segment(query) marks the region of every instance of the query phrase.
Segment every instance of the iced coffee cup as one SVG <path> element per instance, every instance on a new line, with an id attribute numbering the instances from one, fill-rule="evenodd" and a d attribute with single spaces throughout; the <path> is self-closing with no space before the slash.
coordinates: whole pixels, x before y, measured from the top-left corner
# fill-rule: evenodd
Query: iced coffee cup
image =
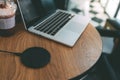
<path id="1" fill-rule="evenodd" d="M 8 1 L 4 2 L 5 1 L 0 1 L 0 36 L 9 36 L 13 34 L 14 33 L 13 29 L 15 26 L 15 14 L 17 7 L 15 3 L 13 2 Z"/>

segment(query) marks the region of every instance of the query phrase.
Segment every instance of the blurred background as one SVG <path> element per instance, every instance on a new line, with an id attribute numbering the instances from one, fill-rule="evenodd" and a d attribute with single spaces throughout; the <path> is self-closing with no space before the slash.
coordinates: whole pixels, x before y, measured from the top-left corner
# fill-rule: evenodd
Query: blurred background
<path id="1" fill-rule="evenodd" d="M 104 27 L 108 25 L 106 25 L 107 23 L 107 19 L 118 19 L 119 21 L 120 17 L 120 0 L 69 0 L 67 9 L 72 12 L 77 14 L 82 15 L 89 16 L 91 19 L 90 23 L 95 27 L 98 28 L 106 28 Z M 102 36 L 103 44 L 103 52 L 111 53 L 113 46 L 114 45 L 113 38 L 103 37 Z M 119 22 L 120 24 L 120 21 Z"/>

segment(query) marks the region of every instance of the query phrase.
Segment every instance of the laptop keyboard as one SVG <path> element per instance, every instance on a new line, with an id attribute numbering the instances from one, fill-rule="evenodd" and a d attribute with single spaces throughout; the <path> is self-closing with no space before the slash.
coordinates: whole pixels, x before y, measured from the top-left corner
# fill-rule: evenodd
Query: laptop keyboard
<path id="1" fill-rule="evenodd" d="M 52 35 L 53 36 L 66 24 L 70 19 L 71 21 L 71 19 L 74 15 L 60 11 L 57 12 L 46 20 L 41 23 L 42 24 L 37 25 L 37 27 L 33 28 L 41 32 Z"/>

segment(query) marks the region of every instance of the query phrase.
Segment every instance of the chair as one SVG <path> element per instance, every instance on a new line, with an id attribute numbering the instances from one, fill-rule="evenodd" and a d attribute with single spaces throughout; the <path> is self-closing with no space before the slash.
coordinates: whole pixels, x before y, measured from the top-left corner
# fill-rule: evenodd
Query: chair
<path id="1" fill-rule="evenodd" d="M 111 18 L 107 19 L 105 24 L 104 29 L 115 30 L 120 30 L 120 20 L 115 18 L 109 19 Z M 116 38 L 114 38 L 114 40 L 116 43 L 116 44 L 113 45 L 116 45 L 117 43 L 118 42 L 120 41 L 120 39 Z"/>
<path id="2" fill-rule="evenodd" d="M 104 52 L 102 52 L 102 54 L 98 62 L 95 66 L 93 73 L 87 74 L 89 75 L 93 74 L 94 75 L 99 76 L 99 79 L 98 78 L 94 80 L 119 80 L 120 80 L 120 61 L 119 63 L 120 59 L 120 42 L 117 42 L 118 45 L 117 46 L 115 45 L 113 49 L 111 54 L 108 54 Z M 107 37 L 120 38 L 120 31 L 115 30 L 117 31 L 109 30 L 101 29 L 97 28 L 97 29 L 101 36 Z M 86 79 L 83 80 L 91 80 L 93 79 L 89 79 L 91 78 L 89 77 Z"/>
<path id="3" fill-rule="evenodd" d="M 107 19 L 105 25 L 104 29 L 105 27 L 105 29 L 116 30 L 120 30 L 120 20 L 115 18 L 111 19 Z"/>
<path id="4" fill-rule="evenodd" d="M 120 41 L 118 41 L 116 46 L 115 44 L 113 50 L 111 54 L 107 54 L 103 52 L 102 54 L 101 61 L 99 62 L 99 66 L 98 69 L 103 69 L 104 71 L 101 70 L 104 75 L 105 70 L 107 73 L 105 73 L 109 76 L 107 76 L 108 80 L 120 80 L 120 61 L 119 63 L 120 59 Z M 102 36 L 108 37 L 112 37 L 120 39 L 120 31 L 116 30 L 116 31 L 111 30 L 97 29 L 101 35 Z M 100 63 L 104 63 L 102 64 L 100 64 Z M 102 67 L 103 68 L 100 67 L 101 65 Z"/>

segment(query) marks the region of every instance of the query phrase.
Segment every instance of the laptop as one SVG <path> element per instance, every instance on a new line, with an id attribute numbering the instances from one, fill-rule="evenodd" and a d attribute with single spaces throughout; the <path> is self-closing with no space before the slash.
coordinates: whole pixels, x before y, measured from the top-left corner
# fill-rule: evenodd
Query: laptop
<path id="1" fill-rule="evenodd" d="M 90 20 L 88 17 L 80 15 L 77 15 L 64 10 L 57 9 L 55 5 L 53 0 L 17 0 L 19 9 L 22 16 L 23 22 L 25 26 L 25 29 L 35 34 L 40 35 L 44 37 L 55 41 L 71 47 L 73 47 L 87 26 Z"/>

